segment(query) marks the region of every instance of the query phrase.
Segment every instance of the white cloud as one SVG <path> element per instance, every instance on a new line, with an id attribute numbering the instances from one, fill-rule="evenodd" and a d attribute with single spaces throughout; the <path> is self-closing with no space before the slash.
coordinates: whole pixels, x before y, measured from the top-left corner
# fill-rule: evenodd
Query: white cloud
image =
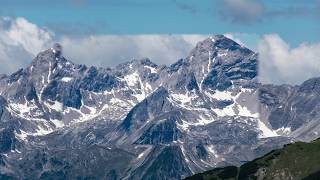
<path id="1" fill-rule="evenodd" d="M 6 21 L 10 23 L 10 25 L 8 29 L 3 32 L 3 36 L 4 36 L 10 39 L 12 41 L 6 41 L 9 43 L 14 46 L 21 45 L 26 51 L 32 53 L 34 56 L 46 46 L 50 45 L 50 44 L 52 40 L 52 33 L 46 30 L 40 28 L 34 24 L 30 23 L 26 19 L 22 18 L 11 19 L 5 18 Z"/>
<path id="2" fill-rule="evenodd" d="M 262 82 L 282 84 L 282 83 L 293 84 L 299 84 L 308 79 L 312 77 L 320 77 L 320 44 L 302 44 L 295 48 L 291 48 L 279 35 L 275 34 L 265 35 L 261 40 L 258 47 L 260 64 L 259 68 L 260 78 Z"/>
<path id="3" fill-rule="evenodd" d="M 35 56 L 38 52 L 51 44 L 52 38 L 52 33 L 40 28 L 24 19 L 25 18 L 20 18 L 0 17 L 0 62 L 2 65 L 0 68 L 0 73 L 6 73 L 14 71 L 28 64 L 33 56 Z"/>
<path id="4" fill-rule="evenodd" d="M 60 42 L 64 48 L 65 55 L 74 61 L 91 65 L 104 66 L 113 66 L 123 62 L 125 62 L 134 58 L 138 59 L 146 57 L 150 58 L 154 62 L 158 64 L 169 64 L 174 62 L 181 58 L 186 57 L 191 49 L 195 46 L 196 43 L 208 37 L 204 35 L 101 35 L 99 36 L 93 36 L 78 38 L 63 37 Z"/>
<path id="5" fill-rule="evenodd" d="M 31 61 L 39 52 L 49 48 L 55 42 L 60 42 L 64 48 L 64 53 L 67 58 L 76 63 L 106 67 L 114 66 L 120 63 L 128 61 L 134 58 L 138 59 L 147 57 L 157 64 L 169 64 L 174 62 L 181 58 L 186 57 L 191 49 L 195 46 L 196 43 L 206 38 L 206 35 L 95 35 L 84 37 L 69 37 L 71 36 L 56 37 L 53 32 L 47 29 L 39 27 L 23 18 L 0 17 L 0 63 L 7 65 L 0 67 L 0 73 L 11 73 L 22 67 L 27 66 Z"/>

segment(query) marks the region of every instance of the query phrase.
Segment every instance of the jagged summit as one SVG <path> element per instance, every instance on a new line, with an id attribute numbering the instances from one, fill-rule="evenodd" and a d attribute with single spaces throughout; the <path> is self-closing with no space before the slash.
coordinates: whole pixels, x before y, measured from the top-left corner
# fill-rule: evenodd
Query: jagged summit
<path id="1" fill-rule="evenodd" d="M 62 53 L 62 47 L 59 43 L 55 43 L 51 49 L 56 56 L 59 57 Z"/>
<path id="2" fill-rule="evenodd" d="M 31 67 L 35 67 L 48 66 L 55 64 L 56 64 L 59 62 L 60 62 L 64 63 L 68 61 L 70 64 L 74 64 L 70 61 L 69 61 L 62 56 L 62 47 L 60 44 L 56 43 L 52 47 L 46 50 L 41 52 L 35 57 L 31 63 Z"/>
<path id="3" fill-rule="evenodd" d="M 209 39 L 213 42 L 216 47 L 224 49 L 228 49 L 232 50 L 233 49 L 242 48 L 242 46 L 233 40 L 223 35 L 215 35 L 208 38 Z"/>
<path id="4" fill-rule="evenodd" d="M 192 60 L 192 57 L 197 56 L 204 56 L 208 57 L 209 52 L 211 57 L 212 55 L 212 57 L 221 53 L 223 53 L 219 55 L 225 55 L 226 52 L 241 53 L 241 55 L 255 54 L 254 53 L 254 52 L 247 48 L 226 37 L 223 35 L 215 35 L 197 43 L 194 49 L 190 52 L 189 56 Z"/>
<path id="5" fill-rule="evenodd" d="M 190 54 L 185 58 L 174 64 L 171 68 L 173 70 L 181 68 L 185 68 L 189 69 L 194 72 L 195 77 L 199 85 L 200 89 L 208 87 L 223 90 L 237 84 L 242 85 L 249 83 L 256 78 L 257 74 L 257 62 L 258 58 L 256 53 L 245 47 L 240 45 L 234 41 L 228 38 L 223 35 L 216 35 L 208 38 L 198 43 L 195 48 L 191 50 Z"/>
<path id="6" fill-rule="evenodd" d="M 141 67 L 145 66 L 153 68 L 157 68 L 158 66 L 157 64 L 153 62 L 148 58 L 143 58 L 141 59 L 133 59 L 127 62 L 123 63 L 120 64 L 115 67 L 115 69 L 120 69 L 126 67 L 132 68 L 135 67 L 140 67 L 141 65 Z"/>

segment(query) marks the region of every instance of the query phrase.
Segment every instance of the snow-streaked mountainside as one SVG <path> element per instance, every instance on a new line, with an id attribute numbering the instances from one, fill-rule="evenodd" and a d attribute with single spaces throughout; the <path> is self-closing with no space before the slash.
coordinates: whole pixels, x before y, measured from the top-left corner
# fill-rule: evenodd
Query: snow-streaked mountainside
<path id="1" fill-rule="evenodd" d="M 320 78 L 311 79 L 299 86 L 284 85 L 280 86 L 259 84 L 257 77 L 258 63 L 256 53 L 221 35 L 216 35 L 198 43 L 188 56 L 169 66 L 162 66 L 152 63 L 149 59 L 135 60 L 110 68 L 98 68 L 75 64 L 63 57 L 59 45 L 38 54 L 29 66 L 10 75 L 1 75 L 0 83 L 0 178 L 24 179 L 179 179 L 220 166 L 241 164 L 289 142 L 300 140 L 308 141 L 319 137 L 320 121 Z"/>

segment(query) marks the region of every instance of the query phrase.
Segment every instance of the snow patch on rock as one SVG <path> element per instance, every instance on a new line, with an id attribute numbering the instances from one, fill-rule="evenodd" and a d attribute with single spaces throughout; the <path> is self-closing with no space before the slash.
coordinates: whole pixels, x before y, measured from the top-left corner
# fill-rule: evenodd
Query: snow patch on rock
<path id="1" fill-rule="evenodd" d="M 276 131 L 274 131 L 267 127 L 263 122 L 258 119 L 257 121 L 258 131 L 259 129 L 261 133 L 259 134 L 259 138 L 263 138 L 274 137 L 279 136 Z"/>
<path id="2" fill-rule="evenodd" d="M 69 82 L 73 80 L 73 78 L 71 77 L 64 77 L 60 80 L 64 82 Z"/>

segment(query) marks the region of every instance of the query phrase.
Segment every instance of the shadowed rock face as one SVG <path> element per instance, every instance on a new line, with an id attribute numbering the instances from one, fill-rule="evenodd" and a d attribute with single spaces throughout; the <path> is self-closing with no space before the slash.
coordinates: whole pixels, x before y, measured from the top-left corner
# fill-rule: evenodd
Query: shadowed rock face
<path id="1" fill-rule="evenodd" d="M 313 78 L 306 81 L 299 86 L 290 86 L 286 85 L 278 86 L 268 85 L 262 86 L 261 91 L 259 98 L 262 104 L 261 111 L 264 112 L 263 116 L 260 118 L 266 118 L 270 123 L 273 129 L 287 129 L 291 131 L 286 133 L 298 138 L 302 140 L 310 140 L 319 137 L 318 125 L 320 116 L 319 112 L 320 108 L 319 90 L 320 86 L 319 87 L 320 78 Z"/>
<path id="2" fill-rule="evenodd" d="M 134 60 L 119 65 L 114 68 L 100 68 L 74 64 L 62 56 L 62 48 L 58 45 L 39 53 L 28 67 L 9 75 L 0 76 L 0 158 L 0 174 L 5 177 L 13 177 L 19 179 L 74 179 L 79 178 L 100 179 L 178 179 L 216 167 L 230 165 L 239 165 L 286 143 L 297 140 L 310 140 L 316 137 L 319 129 L 319 84 L 316 78 L 307 81 L 300 86 L 287 86 L 262 85 L 257 82 L 257 54 L 222 35 L 216 35 L 198 43 L 188 56 L 169 66 L 158 66 L 148 59 Z"/>

